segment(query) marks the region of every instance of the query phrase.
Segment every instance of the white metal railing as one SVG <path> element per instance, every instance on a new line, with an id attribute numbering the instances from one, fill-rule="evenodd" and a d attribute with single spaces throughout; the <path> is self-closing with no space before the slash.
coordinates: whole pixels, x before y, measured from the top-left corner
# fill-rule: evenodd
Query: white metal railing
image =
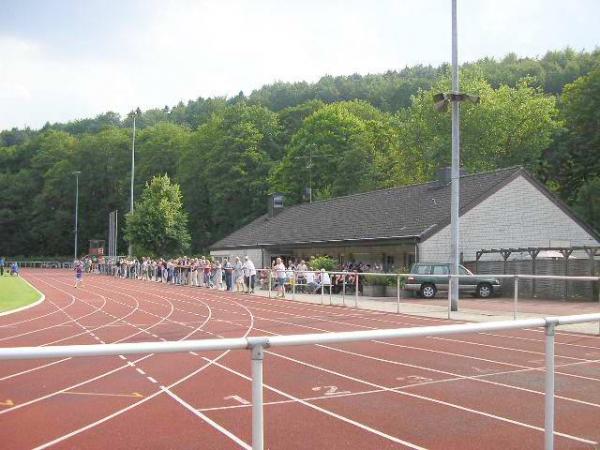
<path id="1" fill-rule="evenodd" d="M 286 274 L 293 273 L 292 281 L 286 278 L 286 287 L 288 294 L 291 290 L 292 300 L 296 298 L 298 287 L 307 288 L 307 284 L 298 283 L 299 275 L 311 273 L 316 277 L 326 272 L 330 278 L 330 283 L 324 284 L 316 283 L 314 293 L 320 294 L 320 301 L 323 305 L 325 296 L 328 292 L 330 306 L 332 302 L 332 291 L 333 287 L 332 276 L 343 275 L 343 282 L 341 288 L 342 305 L 347 307 L 346 296 L 348 289 L 353 290 L 354 304 L 355 309 L 359 307 L 359 296 L 361 288 L 364 284 L 364 276 L 395 278 L 396 292 L 396 313 L 401 313 L 402 287 L 401 280 L 406 280 L 410 277 L 417 277 L 423 279 L 446 279 L 448 284 L 448 297 L 447 318 L 452 318 L 451 290 L 450 286 L 456 279 L 485 278 L 510 279 L 514 282 L 512 311 L 513 319 L 518 319 L 519 285 L 519 280 L 562 280 L 572 282 L 599 282 L 598 294 L 598 303 L 600 303 L 600 276 L 567 276 L 545 275 L 513 274 L 490 274 L 458 275 L 442 274 L 436 275 L 426 274 L 368 272 L 309 270 L 302 271 L 294 270 L 285 270 Z M 271 268 L 261 268 L 255 269 L 257 273 L 265 275 L 254 280 L 255 284 L 268 291 L 268 297 L 271 298 L 274 287 L 275 275 L 276 270 Z M 107 264 L 108 270 L 104 271 L 105 274 L 115 274 Z M 189 276 L 184 284 L 192 285 Z M 347 278 L 352 278 L 352 283 L 347 282 Z M 180 267 L 176 270 L 190 270 Z M 141 274 L 135 274 L 138 279 Z"/>
<path id="2" fill-rule="evenodd" d="M 73 263 L 68 261 L 60 260 L 24 260 L 7 258 L 6 265 L 9 269 L 12 263 L 15 262 L 19 265 L 20 268 L 57 268 L 55 269 L 63 268 L 67 268 L 72 267 Z"/>
<path id="3" fill-rule="evenodd" d="M 60 346 L 34 347 L 0 348 L 0 360 L 103 356 L 114 355 L 187 352 L 194 351 L 233 350 L 248 349 L 251 353 L 252 397 L 252 449 L 262 450 L 264 446 L 263 362 L 265 349 L 278 347 L 391 339 L 448 335 L 466 333 L 475 333 L 541 327 L 545 327 L 545 420 L 544 429 L 546 450 L 552 450 L 554 439 L 554 413 L 555 359 L 554 355 L 555 337 L 555 327 L 561 325 L 600 321 L 600 313 L 594 314 L 540 318 L 471 324 L 461 324 L 391 329 L 277 336 L 264 336 L 237 338 L 179 341 Z"/>

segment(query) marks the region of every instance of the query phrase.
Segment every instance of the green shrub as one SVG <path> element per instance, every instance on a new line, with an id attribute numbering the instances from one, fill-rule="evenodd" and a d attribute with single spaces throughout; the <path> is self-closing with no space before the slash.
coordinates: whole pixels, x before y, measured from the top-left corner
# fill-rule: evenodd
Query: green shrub
<path id="1" fill-rule="evenodd" d="M 334 271 L 338 265 L 335 259 L 328 256 L 320 256 L 318 257 L 311 257 L 308 266 L 313 270 L 319 270 L 324 269 L 327 271 Z"/>

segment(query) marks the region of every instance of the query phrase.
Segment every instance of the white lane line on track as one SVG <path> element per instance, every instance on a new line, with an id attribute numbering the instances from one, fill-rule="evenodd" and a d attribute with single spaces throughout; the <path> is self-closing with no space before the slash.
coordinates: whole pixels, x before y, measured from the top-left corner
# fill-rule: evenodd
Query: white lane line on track
<path id="1" fill-rule="evenodd" d="M 71 359 L 72 358 L 64 358 L 59 360 L 50 363 L 39 366 L 34 367 L 23 371 L 11 374 L 0 378 L 0 381 L 4 381 L 13 378 L 40 370 L 50 367 L 54 365 L 62 363 Z"/>
<path id="2" fill-rule="evenodd" d="M 36 448 L 39 449 L 46 448 L 55 444 L 63 441 L 92 428 L 124 413 L 164 393 L 160 390 L 127 407 L 113 413 L 105 417 L 42 445 Z M 213 364 L 213 362 L 206 364 L 166 387 L 169 389 L 182 383 L 194 376 Z M 250 323 L 243 337 L 246 337 L 252 330 L 254 323 L 254 317 L 249 309 L 241 304 L 234 301 L 240 307 L 247 310 L 250 319 Z M 208 308 L 209 314 L 205 322 L 206 324 L 212 315 L 211 307 L 200 300 Z M 230 351 L 226 351 L 213 360 L 217 361 L 227 355 Z M 154 355 L 147 355 L 135 361 L 138 362 Z M 127 364 L 110 372 L 116 372 L 121 369 L 127 367 Z M 180 340 L 183 340 L 196 331 L 189 333 Z M 108 374 L 104 374 L 95 378 L 96 379 L 102 378 Z M 70 388 L 77 387 L 90 381 L 90 380 Z"/>
<path id="3" fill-rule="evenodd" d="M 14 326 L 44 318 L 55 314 L 60 312 L 64 308 L 68 308 L 75 303 L 75 299 L 71 295 L 71 303 L 62 307 L 58 309 L 56 305 L 51 305 L 56 309 L 49 313 L 43 315 L 37 316 L 31 318 L 13 322 L 6 324 L 0 325 L 0 328 L 9 327 L 14 327 Z"/>
<path id="4" fill-rule="evenodd" d="M 105 377 L 129 366 L 128 364 L 104 373 L 100 375 L 60 390 L 14 406 L 0 411 L 0 415 L 7 413 L 38 402 L 42 401 L 60 394 L 64 392 L 81 386 Z M 139 334 L 141 333 L 138 332 L 131 335 L 113 342 L 113 343 L 117 343 Z M 172 307 L 167 316 L 163 317 L 159 323 L 167 319 L 174 313 L 174 309 Z M 134 361 L 134 363 L 144 360 L 152 356 L 152 354 L 141 357 Z M 134 311 L 139 307 L 139 303 L 135 298 L 136 304 Z M 54 287 L 56 289 L 62 291 L 61 289 Z M 50 287 L 52 285 L 46 282 Z M 68 358 L 64 361 L 71 359 L 72 358 Z M 205 306 L 210 309 L 208 305 Z"/>
<path id="5" fill-rule="evenodd" d="M 519 372 L 522 368 L 524 371 L 531 370 L 543 370 L 543 368 L 525 366 L 513 364 L 495 360 L 487 360 L 487 361 L 498 364 L 510 365 L 519 368 L 519 370 L 502 372 L 503 373 Z M 258 319 L 278 322 L 324 332 L 328 332 L 331 330 L 327 330 L 291 322 L 285 322 L 278 320 L 257 316 Z M 597 379 L 590 377 L 586 377 L 565 372 L 557 372 L 558 374 L 571 377 L 585 379 L 593 381 L 598 381 Z M 527 390 L 516 386 L 493 382 L 486 380 L 481 380 L 488 383 L 492 383 L 506 387 L 521 390 Z M 575 399 L 565 397 L 561 397 L 566 400 L 584 404 L 589 404 L 591 403 Z M 411 348 L 424 351 L 437 352 L 444 354 L 447 352 L 404 346 L 407 348 Z M 454 356 L 474 359 L 478 358 L 467 355 L 459 354 L 454 354 Z M 303 316 L 296 314 L 285 312 L 281 314 L 285 314 L 301 318 L 307 318 L 307 316 Z M 578 358 L 571 358 L 587 363 L 593 363 L 595 361 Z M 277 313 L 281 311 L 266 310 L 263 308 L 256 308 L 262 311 Z M 343 324 L 347 323 L 335 321 L 330 319 L 331 320 L 322 320 L 325 322 L 329 322 Z M 185 297 L 192 298 L 197 298 L 197 297 L 180 294 Z M 361 326 L 363 328 L 375 329 L 373 327 Z M 464 377 L 464 375 L 454 374 L 455 376 Z M 570 366 L 566 364 L 558 367 L 566 367 Z M 394 345 L 396 344 L 384 343 L 387 345 Z M 539 391 L 531 391 L 541 394 Z M 232 311 L 227 311 L 234 314 L 236 313 Z M 232 322 L 228 322 L 234 325 L 236 324 Z M 590 404 L 595 406 L 596 404 L 592 403 Z M 222 298 L 216 296 L 214 298 Z M 188 302 L 182 301 L 185 303 L 190 303 Z M 260 304 L 263 305 L 262 301 Z M 424 367 L 423 369 L 428 369 Z"/>
<path id="6" fill-rule="evenodd" d="M 331 332 L 329 330 L 313 327 L 299 323 L 291 322 L 287 322 L 280 320 L 257 316 L 257 319 L 281 323 L 316 330 L 323 332 Z M 565 372 L 556 372 L 557 374 L 564 375 L 569 377 L 585 379 L 593 381 L 600 381 L 600 379 L 573 374 Z M 521 366 L 497 360 L 487 360 L 498 364 L 502 364 L 517 367 L 525 368 L 528 366 Z M 579 358 L 566 357 L 566 358 L 573 359 L 583 362 L 589 363 L 593 363 L 594 360 Z M 347 323 L 331 320 L 325 321 L 324 319 L 323 322 L 348 325 Z M 355 324 L 350 324 L 361 328 L 374 329 L 378 328 Z M 466 358 L 476 358 L 468 355 L 460 354 L 454 354 L 454 356 Z M 290 313 L 282 313 L 299 318 L 303 318 L 306 316 Z M 441 354 L 445 354 L 448 352 L 427 349 L 427 351 L 440 353 Z M 275 312 L 275 311 L 262 308 L 254 308 L 261 311 L 270 312 Z M 424 350 L 418 347 L 413 347 L 405 346 L 406 348 L 410 348 L 416 350 Z M 555 355 L 558 357 L 563 357 L 560 355 Z M 389 343 L 386 345 L 395 345 Z M 543 356 L 543 353 L 537 353 Z"/>
<path id="7" fill-rule="evenodd" d="M 538 370 L 543 370 L 543 367 L 539 368 L 533 368 L 525 366 L 515 366 L 520 368 L 517 370 L 506 371 L 487 374 L 476 376 L 467 376 L 443 371 L 439 371 L 425 367 L 410 365 L 405 365 L 415 368 L 443 373 L 447 375 L 454 376 L 456 380 L 461 380 L 470 379 L 492 385 L 500 386 L 505 388 L 532 393 L 539 395 L 544 395 L 543 392 L 537 391 L 513 385 L 497 382 L 490 380 L 483 379 L 483 377 L 490 377 L 496 375 L 529 371 Z M 558 395 L 556 397 L 563 400 L 594 407 L 600 407 L 597 403 L 588 402 L 583 400 Z M 294 323 L 278 321 L 286 324 L 299 326 L 319 331 L 326 332 L 330 330 L 326 330 Z M 568 376 L 581 377 L 575 375 L 562 372 L 556 372 Z M 368 357 L 367 355 L 355 354 L 357 356 Z M 586 363 L 591 363 L 595 361 L 583 360 Z M 566 364 L 558 367 L 566 367 L 570 365 Z M 331 348 L 330 349 L 336 351 L 338 349 Z M 266 318 L 256 317 L 259 319 L 264 319 Z M 579 365 L 579 363 L 575 363 L 572 365 Z M 462 355 L 460 356 L 469 357 L 466 355 Z M 261 329 L 257 328 L 257 330 L 262 331 Z M 498 361 L 491 361 L 496 363 Z M 589 377 L 585 377 L 584 378 L 589 379 Z M 194 298 L 188 296 L 185 297 Z M 436 381 L 430 382 L 435 383 Z M 299 315 L 291 314 L 297 316 Z"/>
<path id="8" fill-rule="evenodd" d="M 435 336 L 434 339 L 440 341 L 448 342 L 457 343 L 496 349 L 501 350 L 507 350 L 511 352 L 538 355 L 544 355 L 544 353 L 530 350 L 519 349 L 515 348 L 482 343 L 453 338 L 446 338 Z M 563 355 L 556 355 L 557 358 L 576 360 L 581 361 L 587 358 L 582 358 L 574 357 Z"/>
<path id="9" fill-rule="evenodd" d="M 193 408 L 193 407 L 171 391 L 167 389 L 163 386 L 160 386 L 161 390 L 171 397 L 173 399 L 179 403 L 185 408 L 192 413 L 203 420 L 217 430 L 235 442 L 243 448 L 248 450 L 252 450 L 251 446 L 229 431 L 217 423 L 201 412 Z"/>
<path id="10" fill-rule="evenodd" d="M 505 418 L 501 418 L 492 414 L 486 413 L 482 411 L 472 410 L 473 413 L 479 414 L 488 415 L 491 417 L 498 417 L 498 420 L 504 420 L 508 422 L 512 421 L 516 424 L 521 424 L 525 427 L 533 427 L 531 429 L 544 430 L 537 427 L 517 421 L 513 421 L 513 419 Z M 436 402 L 436 403 L 441 401 L 423 396 L 418 396 L 418 394 L 406 393 L 406 395 L 413 396 L 417 396 L 423 400 L 426 400 Z M 469 408 L 464 407 L 444 402 L 446 406 L 454 407 L 468 411 L 471 411 Z M 564 434 L 564 437 L 571 437 L 576 440 L 581 439 L 586 442 L 594 442 L 592 441 L 587 441 L 586 439 Z M 526 390 L 526 389 L 513 386 L 507 384 L 506 387 L 515 389 L 520 390 Z M 578 403 L 588 404 L 588 402 L 578 401 L 580 400 L 564 398 L 565 399 L 574 401 Z M 491 384 L 503 384 L 485 380 L 480 380 L 487 382 Z M 255 328 L 256 330 L 261 331 L 266 331 L 259 328 Z M 293 325 L 297 325 L 299 324 L 289 323 L 287 324 Z M 527 368 L 523 370 L 532 370 L 532 368 Z M 594 404 L 590 404 L 590 406 L 599 406 Z M 270 334 L 275 334 L 277 333 L 267 332 Z M 310 327 L 304 326 L 311 329 L 315 327 Z M 580 362 L 572 364 L 582 364 Z M 261 318 L 257 316 L 258 320 Z M 421 368 L 426 370 L 428 368 Z M 328 346 L 322 346 L 326 348 Z M 589 361 L 583 361 L 584 363 Z M 538 393 L 542 395 L 544 393 Z M 320 330 L 323 331 L 328 331 L 326 330 Z M 334 350 L 333 348 L 330 349 Z M 532 392 L 536 393 L 535 391 Z"/>
<path id="11" fill-rule="evenodd" d="M 344 422 L 355 426 L 363 430 L 374 434 L 401 445 L 404 445 L 410 448 L 420 450 L 425 450 L 425 448 L 375 429 L 367 425 L 313 404 L 278 389 L 263 382 L 263 387 L 282 396 L 329 416 L 333 417 Z M 219 367 L 244 379 L 251 381 L 251 378 L 235 370 L 217 362 L 214 362 L 215 366 Z M 204 360 L 210 361 L 210 359 L 203 357 Z"/>
<path id="12" fill-rule="evenodd" d="M 156 384 L 157 384 L 157 380 L 152 377 L 148 376 L 147 378 L 151 383 Z"/>
<path id="13" fill-rule="evenodd" d="M 423 448 L 416 445 L 392 436 L 386 434 L 361 423 L 327 410 L 303 401 L 289 394 L 278 391 L 288 398 L 298 401 L 313 409 L 316 409 L 321 412 L 334 417 L 338 419 L 354 425 L 364 430 L 401 444 L 406 445 L 411 448 L 420 449 Z M 244 307 L 252 317 L 254 316 L 248 308 Z M 205 358 L 202 358 L 207 361 L 216 361 Z M 197 411 L 192 408 L 192 411 L 197 412 Z M 162 297 L 155 294 L 155 296 Z M 236 326 L 240 326 L 237 323 Z"/>
<path id="14" fill-rule="evenodd" d="M 146 375 L 146 372 L 143 370 L 139 368 L 136 368 L 136 370 L 139 374 L 144 375 Z"/>
<path id="15" fill-rule="evenodd" d="M 34 330 L 0 338 L 0 341 L 5 341 L 13 339 L 20 337 L 26 336 L 45 331 L 51 329 L 67 325 L 71 325 L 73 323 L 70 321 L 66 321 L 61 323 Z M 63 314 L 67 315 L 66 308 L 61 307 L 57 305 L 52 300 L 48 300 L 50 304 L 58 308 Z M 89 316 L 101 310 L 101 308 L 94 307 L 94 311 L 83 316 L 79 317 L 79 319 Z M 73 337 L 80 336 L 86 333 L 80 333 L 73 336 Z M 44 345 L 50 345 L 51 343 L 48 343 Z M 53 343 L 60 341 L 54 341 Z M 71 295 L 74 299 L 76 298 Z"/>
<path id="16" fill-rule="evenodd" d="M 366 396 L 372 394 L 386 392 L 386 389 L 374 389 L 370 390 L 356 392 L 342 393 L 334 395 L 328 395 L 300 398 L 304 401 L 309 401 L 326 400 L 340 398 Z M 236 409 L 247 409 L 252 407 L 252 403 L 241 404 L 203 408 L 199 408 L 198 411 L 202 412 L 221 411 Z M 285 404 L 292 404 L 297 402 L 296 400 L 289 399 L 285 400 L 279 400 L 266 402 L 262 402 L 264 406 L 280 405 Z M 410 385 L 406 385 L 402 386 L 394 387 L 390 389 L 401 389 L 412 386 Z"/>
<path id="17" fill-rule="evenodd" d="M 544 428 L 522 422 L 482 411 L 447 402 L 418 394 L 407 392 L 390 388 L 358 378 L 344 374 L 289 357 L 272 351 L 265 351 L 265 353 L 308 367 L 360 383 L 376 388 L 381 389 L 398 394 L 398 395 L 410 397 L 446 406 L 452 408 L 497 420 L 537 431 L 544 432 Z M 575 441 L 597 446 L 598 442 L 560 432 L 555 431 L 554 435 L 563 437 Z"/>
<path id="18" fill-rule="evenodd" d="M 540 395 L 545 395 L 544 392 L 532 390 L 517 386 L 484 379 L 484 377 L 491 377 L 495 375 L 511 374 L 515 373 L 531 371 L 541 371 L 545 370 L 545 366 L 537 367 L 533 367 L 517 365 L 508 363 L 503 364 L 518 368 L 515 370 L 487 373 L 489 374 L 470 376 L 431 368 L 379 358 L 355 352 L 348 351 L 334 347 L 319 344 L 316 346 L 339 352 L 349 354 L 360 357 L 379 361 L 447 375 L 455 377 L 454 379 L 444 381 L 472 380 L 516 390 L 529 392 Z M 455 356 L 462 356 L 466 358 L 480 359 L 463 355 L 409 346 L 405 346 L 388 342 L 373 340 L 374 343 L 405 348 L 410 349 Z M 590 402 L 565 396 L 557 395 L 555 397 L 563 400 L 595 407 L 600 407 L 600 404 Z M 328 330 L 301 324 L 277 320 L 276 322 L 322 332 L 327 332 Z M 596 362 L 592 360 L 583 360 L 575 363 L 560 365 L 556 367 L 567 367 Z M 254 328 L 258 331 L 270 334 L 276 334 L 260 328 Z M 590 380 L 590 377 L 586 377 L 570 374 L 569 376 Z M 257 316 L 257 319 L 265 320 L 269 321 L 270 319 L 262 318 Z M 483 360 L 494 363 L 498 363 L 494 360 Z M 558 374 L 564 374 L 564 372 L 555 371 Z M 436 384 L 435 380 L 428 384 Z"/>
<path id="19" fill-rule="evenodd" d="M 364 317 L 365 319 L 375 321 L 382 323 L 388 323 L 392 325 L 396 328 L 401 325 L 417 326 L 414 321 L 424 320 L 447 323 L 447 319 L 439 319 L 400 315 L 401 318 L 413 320 L 410 322 L 402 322 L 381 320 L 380 317 L 396 318 L 400 316 L 381 312 L 373 311 L 370 317 Z M 331 310 L 332 306 L 326 305 L 309 304 L 288 302 L 278 303 L 276 306 L 281 309 L 296 310 L 314 312 L 317 307 L 321 308 L 321 313 L 323 308 Z M 379 329 L 379 327 L 371 327 L 347 322 L 333 321 L 329 318 L 321 318 L 317 316 L 298 315 L 296 314 L 270 310 L 269 312 L 278 313 L 289 315 L 294 315 L 305 318 L 337 323 L 347 325 L 373 329 Z M 274 306 L 272 300 L 268 302 L 256 300 L 258 298 L 262 299 L 262 297 L 249 297 L 246 303 L 250 304 L 254 304 L 262 306 Z M 338 315 L 344 318 L 349 316 L 342 314 L 332 314 L 332 316 Z M 539 331 L 527 329 L 523 331 Z M 512 338 L 512 336 L 508 335 L 504 338 Z M 339 309 L 334 310 L 339 313 Z M 461 321 L 453 321 L 459 323 Z"/>

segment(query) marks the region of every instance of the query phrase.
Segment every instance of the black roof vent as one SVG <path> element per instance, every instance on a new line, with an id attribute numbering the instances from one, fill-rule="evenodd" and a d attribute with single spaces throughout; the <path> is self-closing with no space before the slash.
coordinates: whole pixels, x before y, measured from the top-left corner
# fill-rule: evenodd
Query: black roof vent
<path id="1" fill-rule="evenodd" d="M 280 193 L 271 193 L 268 198 L 268 216 L 272 218 L 278 214 L 283 210 L 284 206 L 284 195 Z"/>

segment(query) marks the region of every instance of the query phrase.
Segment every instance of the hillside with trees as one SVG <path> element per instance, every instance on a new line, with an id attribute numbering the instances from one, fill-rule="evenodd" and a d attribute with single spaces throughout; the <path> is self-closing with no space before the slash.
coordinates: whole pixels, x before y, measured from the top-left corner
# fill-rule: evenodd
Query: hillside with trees
<path id="1" fill-rule="evenodd" d="M 171 180 L 181 188 L 175 197 L 181 202 L 191 235 L 191 253 L 198 254 L 218 239 L 266 212 L 268 192 L 285 192 L 287 205 L 306 201 L 306 188 L 311 185 L 313 200 L 435 179 L 436 169 L 450 163 L 450 114 L 434 111 L 432 95 L 450 90 L 449 66 L 413 66 L 381 74 L 322 77 L 317 83 L 293 83 L 277 82 L 231 98 L 200 98 L 176 105 L 139 112 L 136 118 L 136 167 L 134 188 L 136 199 L 143 201 L 142 192 L 154 177 Z M 487 58 L 461 66 L 461 90 L 481 96 L 481 103 L 461 108 L 461 162 L 469 173 L 522 164 L 598 231 L 600 225 L 600 50 L 582 53 L 567 49 L 549 52 L 541 58 L 520 58 L 511 53 L 501 60 Z M 109 212 L 118 208 L 121 230 L 129 207 L 130 162 L 133 112 L 126 117 L 110 111 L 93 118 L 46 125 L 38 130 L 16 129 L 0 131 L 0 255 L 68 255 L 72 252 L 75 187 L 74 170 L 80 170 L 80 248 L 86 248 L 87 240 L 107 238 Z M 120 251 L 127 249 L 121 232 Z"/>

